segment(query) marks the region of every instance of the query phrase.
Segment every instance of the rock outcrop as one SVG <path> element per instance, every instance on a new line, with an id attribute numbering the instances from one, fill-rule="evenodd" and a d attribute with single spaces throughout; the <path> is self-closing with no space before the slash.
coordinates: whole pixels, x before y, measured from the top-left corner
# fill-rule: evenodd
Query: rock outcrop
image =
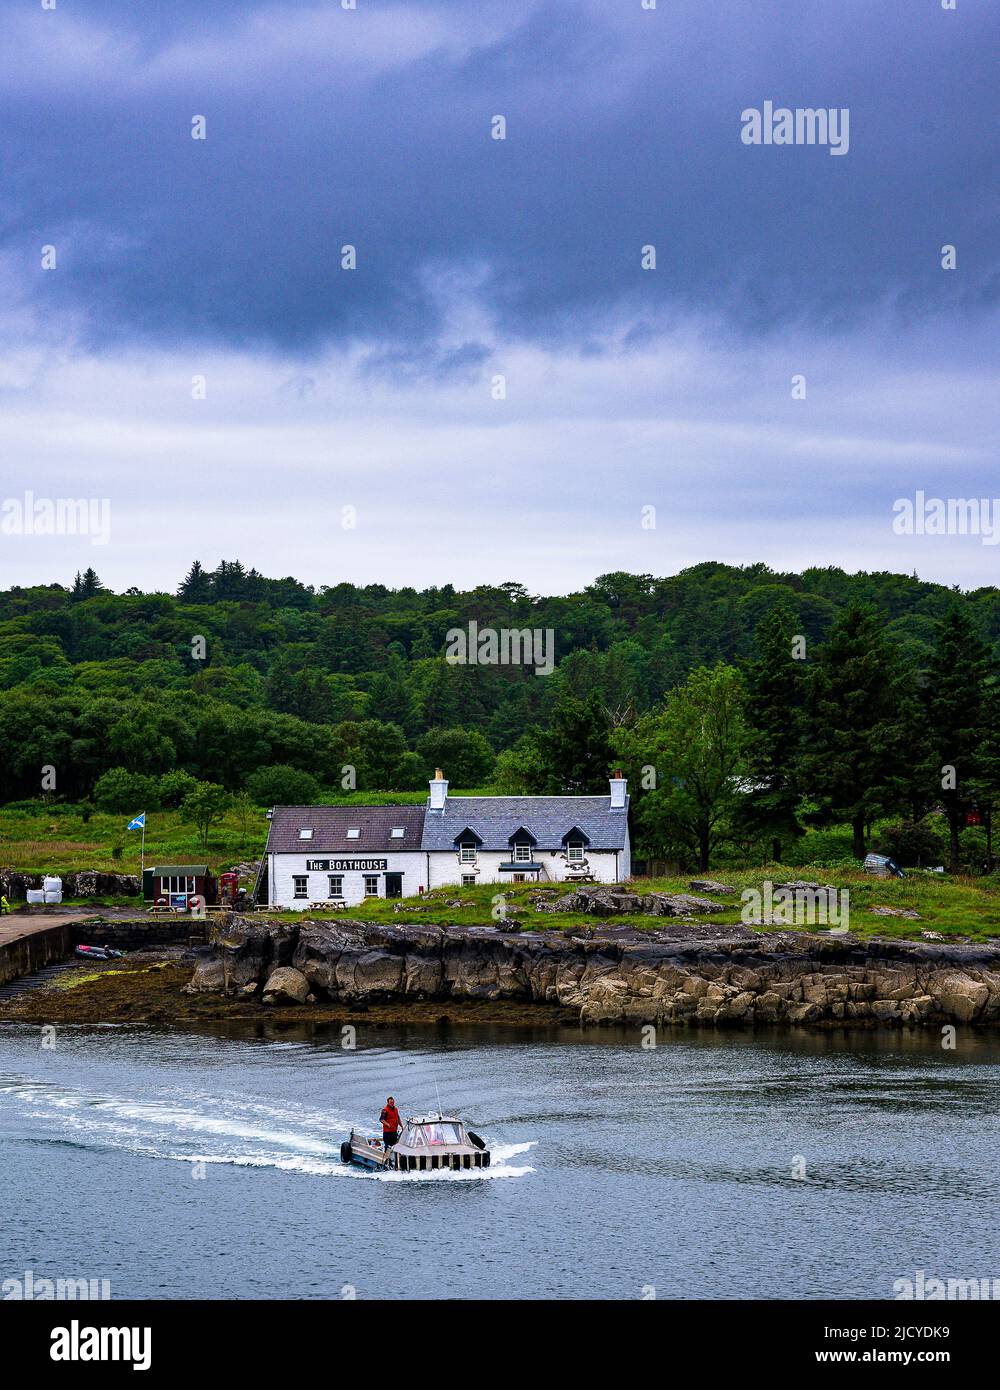
<path id="1" fill-rule="evenodd" d="M 188 990 L 252 994 L 255 987 L 282 999 L 375 1003 L 414 1000 L 505 1000 L 552 1004 L 577 1011 L 583 1024 L 684 1022 L 700 1026 L 776 1024 L 899 1026 L 1000 1025 L 1000 947 L 820 936 L 791 932 L 759 935 L 743 927 L 680 923 L 658 930 L 603 926 L 573 934 L 552 931 L 509 934 L 493 928 L 449 928 L 424 923 L 380 925 L 350 919 L 284 925 L 237 918 L 214 941 L 212 953 L 199 962 Z"/>
<path id="2" fill-rule="evenodd" d="M 222 927 L 213 933 L 212 954 L 200 962 L 188 987 L 190 993 L 221 991 L 225 993 L 236 993 L 249 984 L 263 985 L 274 971 L 281 966 L 290 965 L 299 933 L 298 927 L 233 916 L 226 918 Z"/>
<path id="3" fill-rule="evenodd" d="M 725 912 L 729 906 L 709 899 L 682 893 L 653 892 L 641 894 L 600 887 L 585 887 L 559 897 L 536 900 L 535 910 L 539 912 L 575 912 L 604 917 L 620 915 L 648 915 L 678 917 Z"/>
<path id="4" fill-rule="evenodd" d="M 140 878 L 136 875 L 90 870 L 78 870 L 62 874 L 63 896 L 69 898 L 138 897 L 141 891 Z M 0 891 L 12 901 L 25 899 L 27 889 L 37 889 L 42 887 L 44 876 L 40 873 L 28 873 L 0 868 Z"/>
<path id="5" fill-rule="evenodd" d="M 310 993 L 309 983 L 301 972 L 293 967 L 283 966 L 273 971 L 269 976 L 264 986 L 263 1001 L 264 1005 L 285 1004 L 304 1004 Z M 245 992 L 250 986 L 244 986 L 241 992 Z"/>

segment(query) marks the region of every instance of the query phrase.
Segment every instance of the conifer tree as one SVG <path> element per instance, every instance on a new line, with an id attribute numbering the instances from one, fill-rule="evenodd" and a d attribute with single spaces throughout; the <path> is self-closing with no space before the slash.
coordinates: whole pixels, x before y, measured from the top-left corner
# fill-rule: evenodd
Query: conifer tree
<path id="1" fill-rule="evenodd" d="M 989 655 L 968 614 L 954 606 L 941 624 L 938 640 L 930 662 L 924 694 L 934 773 L 939 778 L 939 796 L 949 827 L 950 869 L 954 874 L 959 868 L 959 838 L 966 814 L 975 798 L 980 776 L 984 770 L 985 704 L 991 665 Z"/>
<path id="2" fill-rule="evenodd" d="M 757 657 L 746 665 L 746 719 L 750 729 L 746 758 L 746 775 L 749 794 L 742 808 L 740 819 L 743 826 L 752 833 L 770 835 L 772 858 L 781 861 L 781 839 L 800 835 L 803 831 L 795 813 L 800 799 L 799 767 L 806 688 L 806 651 L 800 634 L 796 633 L 792 611 L 780 604 L 764 617 L 756 628 Z"/>
<path id="3" fill-rule="evenodd" d="M 203 568 L 199 561 L 195 560 L 178 589 L 178 598 L 187 603 L 202 603 L 209 602 L 213 595 L 212 591 L 213 587 L 211 577 Z"/>
<path id="4" fill-rule="evenodd" d="M 845 819 L 852 827 L 852 850 L 856 858 L 866 857 L 865 833 L 873 819 L 894 809 L 903 797 L 905 756 L 901 702 L 907 676 L 896 648 L 885 638 L 880 617 L 867 606 L 852 604 L 838 616 L 811 672 L 806 710 L 801 768 L 802 783 L 816 807 L 816 819 L 826 823 Z"/>
<path id="5" fill-rule="evenodd" d="M 75 601 L 85 600 L 107 592 L 93 567 L 88 567 L 83 573 L 77 572 L 71 592 L 71 598 Z"/>

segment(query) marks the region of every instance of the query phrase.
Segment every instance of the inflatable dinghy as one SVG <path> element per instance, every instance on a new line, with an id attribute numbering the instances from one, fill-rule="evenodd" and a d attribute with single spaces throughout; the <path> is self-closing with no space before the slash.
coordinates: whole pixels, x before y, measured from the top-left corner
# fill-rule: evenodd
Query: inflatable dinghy
<path id="1" fill-rule="evenodd" d="M 122 958 L 124 953 L 109 947 L 82 945 L 75 946 L 75 955 L 81 958 L 95 960 L 108 960 Z"/>

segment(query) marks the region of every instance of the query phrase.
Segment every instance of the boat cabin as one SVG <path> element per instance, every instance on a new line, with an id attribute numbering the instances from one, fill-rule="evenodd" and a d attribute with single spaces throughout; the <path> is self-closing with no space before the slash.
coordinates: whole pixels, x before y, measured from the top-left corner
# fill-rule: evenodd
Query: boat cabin
<path id="1" fill-rule="evenodd" d="M 432 1115 L 421 1117 L 411 1117 L 406 1120 L 403 1130 L 391 1154 L 392 1166 L 401 1170 L 420 1171 L 444 1168 L 465 1169 L 489 1165 L 489 1152 L 475 1145 L 470 1139 L 462 1121 L 456 1117 Z"/>
<path id="2" fill-rule="evenodd" d="M 386 1152 L 379 1138 L 366 1139 L 353 1132 L 342 1147 L 342 1159 L 369 1168 L 388 1168 L 400 1171 L 430 1171 L 442 1169 L 470 1169 L 490 1166 L 490 1152 L 481 1139 L 467 1131 L 463 1122 L 455 1116 L 429 1115 L 407 1118 L 397 1143 Z"/>

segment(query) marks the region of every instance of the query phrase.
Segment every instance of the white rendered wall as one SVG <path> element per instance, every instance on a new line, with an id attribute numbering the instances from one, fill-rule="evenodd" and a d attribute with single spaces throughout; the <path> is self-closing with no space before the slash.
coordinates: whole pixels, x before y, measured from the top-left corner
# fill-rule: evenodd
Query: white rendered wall
<path id="1" fill-rule="evenodd" d="M 310 903 L 329 900 L 329 876 L 335 873 L 343 876 L 343 901 L 354 907 L 365 900 L 364 881 L 366 873 L 378 875 L 379 896 L 385 897 L 385 873 L 402 873 L 402 892 L 404 896 L 416 896 L 422 887 L 427 888 L 427 856 L 421 850 L 382 854 L 338 854 L 312 851 L 312 853 L 271 855 L 272 867 L 269 898 L 272 905 L 294 910 L 307 909 Z M 308 893 L 306 898 L 294 898 L 294 876 L 302 874 L 308 877 Z M 386 864 L 386 868 L 373 869 L 338 867 L 349 862 L 359 864 L 373 861 Z M 306 870 L 307 861 L 330 861 L 330 870 Z"/>
<path id="2" fill-rule="evenodd" d="M 430 888 L 448 885 L 461 885 L 463 874 L 474 874 L 476 883 L 513 882 L 513 873 L 509 871 L 500 872 L 500 865 L 512 863 L 511 852 L 484 851 L 477 854 L 475 864 L 461 864 L 455 851 L 430 851 Z M 586 853 L 587 871 L 597 882 L 612 883 L 618 881 L 617 863 L 623 863 L 627 858 L 627 852 L 597 851 Z M 561 882 L 572 876 L 567 874 L 567 861 L 564 852 L 536 851 L 531 862 L 540 865 L 541 871 L 537 876 L 537 883 Z M 519 867 L 515 872 L 523 872 Z"/>

